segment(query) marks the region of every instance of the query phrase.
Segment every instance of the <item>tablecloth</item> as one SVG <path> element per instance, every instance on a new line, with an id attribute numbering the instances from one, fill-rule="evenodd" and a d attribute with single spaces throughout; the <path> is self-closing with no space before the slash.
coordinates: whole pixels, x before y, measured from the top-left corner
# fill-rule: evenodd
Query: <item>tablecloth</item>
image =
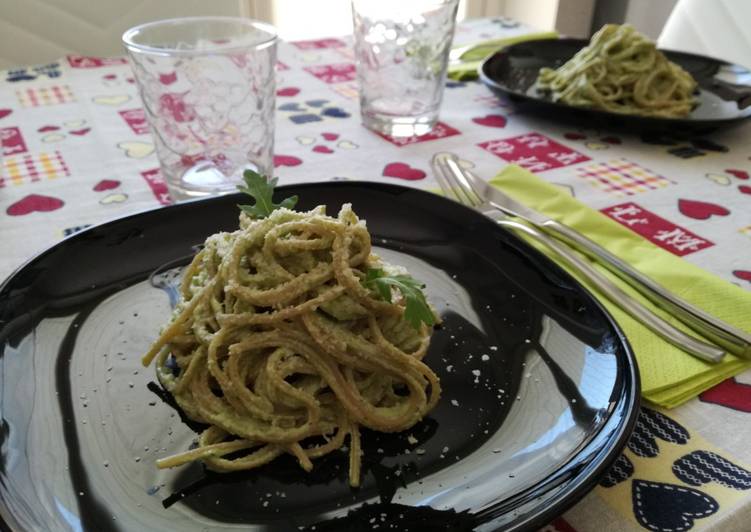
<path id="1" fill-rule="evenodd" d="M 510 161 L 525 167 L 665 249 L 750 291 L 751 287 L 751 121 L 700 137 L 681 132 L 641 137 L 562 124 L 518 112 L 477 82 L 447 82 L 439 125 L 432 133 L 418 138 L 394 139 L 373 133 L 360 126 L 353 54 L 348 37 L 280 44 L 277 83 L 275 169 L 282 183 L 351 179 L 396 183 L 428 189 L 438 188 L 429 170 L 429 159 L 441 150 L 457 153 L 468 168 L 487 179 Z M 53 63 L 0 71 L 0 133 L 4 167 L 0 183 L 1 279 L 38 252 L 85 227 L 170 202 L 132 75 L 125 59 L 70 55 Z M 671 412 L 643 407 L 634 435 L 611 471 L 588 496 L 547 527 L 546 531 L 618 531 L 749 530 L 751 509 L 751 371 L 724 382 Z M 532 31 L 507 18 L 468 20 L 457 27 L 455 43 L 510 36 Z"/>

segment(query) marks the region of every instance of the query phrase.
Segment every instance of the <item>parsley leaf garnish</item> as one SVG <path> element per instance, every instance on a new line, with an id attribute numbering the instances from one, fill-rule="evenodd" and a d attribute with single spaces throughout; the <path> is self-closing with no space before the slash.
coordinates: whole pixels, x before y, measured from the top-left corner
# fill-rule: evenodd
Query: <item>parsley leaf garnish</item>
<path id="1" fill-rule="evenodd" d="M 267 178 L 260 174 L 252 170 L 245 170 L 243 176 L 246 186 L 237 186 L 239 190 L 249 195 L 255 199 L 254 205 L 237 205 L 241 210 L 253 218 L 266 218 L 275 210 L 279 208 L 293 209 L 298 200 L 298 196 L 292 196 L 285 199 L 277 204 L 273 202 L 273 192 L 278 180 L 277 178 Z"/>
<path id="2" fill-rule="evenodd" d="M 392 302 L 392 287 L 400 291 L 406 302 L 404 317 L 409 324 L 416 329 L 420 326 L 421 321 L 430 327 L 436 323 L 435 315 L 430 308 L 422 291 L 425 285 L 408 275 L 387 275 L 382 269 L 370 268 L 366 273 L 366 277 L 363 281 L 364 286 L 376 292 L 381 298 L 390 303 Z"/>

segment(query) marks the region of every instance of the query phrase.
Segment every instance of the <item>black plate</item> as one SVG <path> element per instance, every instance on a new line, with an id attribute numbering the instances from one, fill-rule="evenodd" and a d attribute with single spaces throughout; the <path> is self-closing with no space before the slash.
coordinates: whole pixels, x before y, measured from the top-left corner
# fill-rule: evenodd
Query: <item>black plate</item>
<path id="1" fill-rule="evenodd" d="M 699 104 L 686 118 L 660 118 L 626 115 L 599 110 L 574 107 L 564 103 L 551 101 L 549 95 L 539 91 L 534 85 L 541 67 L 558 68 L 590 41 L 580 39 L 554 39 L 523 42 L 507 47 L 486 59 L 480 68 L 480 79 L 497 94 L 508 97 L 517 104 L 522 104 L 527 109 L 572 120 L 594 122 L 597 126 L 618 127 L 641 130 L 700 130 L 716 128 L 751 116 L 751 72 L 743 67 L 708 57 L 682 52 L 662 50 L 668 59 L 680 65 L 694 77 L 699 86 Z"/>
<path id="2" fill-rule="evenodd" d="M 170 471 L 157 471 L 154 459 L 186 449 L 195 436 L 154 382 L 153 368 L 141 369 L 139 359 L 169 315 L 177 270 L 210 233 L 236 228 L 239 196 L 227 196 L 171 206 L 117 220 L 76 234 L 27 263 L 0 287 L 1 409 L 0 513 L 11 530 L 220 530 L 245 524 L 254 530 L 290 530 L 315 525 L 315 530 L 359 530 L 387 520 L 399 530 L 526 529 L 543 525 L 590 490 L 622 448 L 636 418 L 639 391 L 635 360 L 620 330 L 597 302 L 569 276 L 533 249 L 474 211 L 424 191 L 383 184 L 327 183 L 284 187 L 284 192 L 300 195 L 300 210 L 324 203 L 332 213 L 348 201 L 368 223 L 377 251 L 388 260 L 403 265 L 426 284 L 429 299 L 443 316 L 444 324 L 435 334 L 427 360 L 443 380 L 444 394 L 437 408 L 419 424 L 403 434 L 364 433 L 363 486 L 355 491 L 347 485 L 347 453 L 338 452 L 318 461 L 311 475 L 283 457 L 259 470 L 232 475 L 208 474 L 197 464 Z"/>

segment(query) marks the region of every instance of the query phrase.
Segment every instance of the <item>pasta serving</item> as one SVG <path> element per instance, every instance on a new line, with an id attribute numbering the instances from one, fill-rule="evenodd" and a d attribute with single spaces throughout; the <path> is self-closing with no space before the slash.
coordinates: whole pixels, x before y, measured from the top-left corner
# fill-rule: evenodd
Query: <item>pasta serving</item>
<path id="1" fill-rule="evenodd" d="M 146 366 L 156 359 L 158 379 L 190 419 L 210 425 L 199 437 L 197 448 L 157 461 L 158 468 L 173 467 L 200 459 L 210 470 L 232 471 L 256 468 L 286 453 L 294 456 L 304 470 L 312 470 L 312 460 L 341 448 L 349 436 L 349 474 L 351 486 L 359 486 L 361 461 L 360 426 L 389 433 L 411 428 L 437 404 L 441 389 L 437 375 L 421 360 L 426 354 L 435 317 L 414 279 L 384 263 L 371 252 L 371 241 L 365 223 L 357 218 L 349 205 L 344 205 L 336 218 L 326 215 L 323 206 L 306 213 L 277 207 L 264 218 L 254 217 L 266 198 L 271 203 L 271 190 L 248 213 L 241 213 L 238 231 L 211 235 L 186 270 L 180 287 L 181 298 L 172 318 L 143 360 Z M 253 181 L 257 193 L 264 183 Z"/>
<path id="2" fill-rule="evenodd" d="M 608 24 L 593 35 L 589 45 L 583 48 L 558 69 L 541 68 L 537 80 L 539 90 L 550 91 L 553 101 L 560 101 L 573 106 L 589 107 L 624 114 L 633 114 L 656 117 L 682 117 L 688 115 L 697 103 L 694 94 L 697 84 L 690 74 L 664 56 L 649 39 L 637 32 L 632 26 Z"/>

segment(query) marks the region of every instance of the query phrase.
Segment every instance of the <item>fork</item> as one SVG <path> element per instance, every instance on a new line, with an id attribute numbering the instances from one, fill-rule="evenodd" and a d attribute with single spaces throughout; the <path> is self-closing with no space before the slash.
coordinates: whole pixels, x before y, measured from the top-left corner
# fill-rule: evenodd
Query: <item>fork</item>
<path id="1" fill-rule="evenodd" d="M 514 220 L 496 208 L 479 193 L 462 173 L 458 165 L 447 165 L 445 159 L 438 154 L 431 161 L 435 177 L 444 195 L 448 198 L 453 197 L 460 203 L 476 210 L 495 221 L 501 226 L 526 235 L 550 249 L 564 262 L 583 277 L 602 294 L 660 337 L 686 352 L 702 360 L 715 363 L 721 361 L 725 354 L 724 350 L 715 345 L 704 342 L 679 330 L 622 290 L 571 249 L 553 238 L 528 225 Z"/>

